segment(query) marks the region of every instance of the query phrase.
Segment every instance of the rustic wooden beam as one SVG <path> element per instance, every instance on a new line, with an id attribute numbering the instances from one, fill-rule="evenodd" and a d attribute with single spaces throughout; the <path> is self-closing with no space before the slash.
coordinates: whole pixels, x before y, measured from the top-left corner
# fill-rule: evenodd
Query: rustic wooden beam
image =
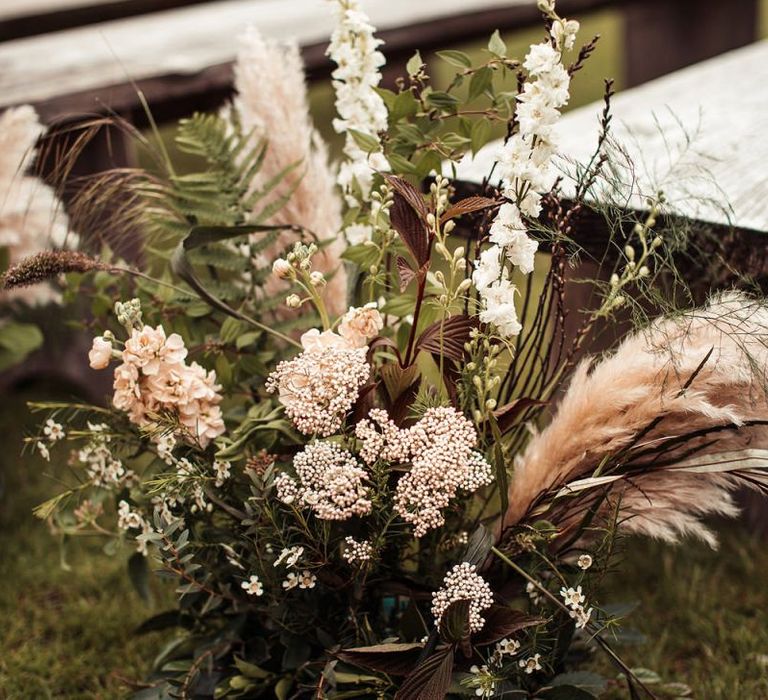
<path id="1" fill-rule="evenodd" d="M 625 82 L 629 86 L 635 86 L 670 72 L 749 44 L 757 39 L 758 11 L 759 0 L 635 0 L 627 4 L 624 15 L 626 58 Z"/>
<path id="2" fill-rule="evenodd" d="M 210 0 L 5 0 L 0 7 L 0 42 L 8 41 L 63 30 L 170 9 L 203 3 Z"/>
<path id="3" fill-rule="evenodd" d="M 7 42 L 0 45 L 0 108 L 20 103 L 33 103 L 47 122 L 110 109 L 120 113 L 135 112 L 139 104 L 136 87 L 145 92 L 151 104 L 171 119 L 192 108 L 205 109 L 214 106 L 230 92 L 238 36 L 250 23 L 277 39 L 295 38 L 302 46 L 310 80 L 327 76 L 331 66 L 324 54 L 333 21 L 327 7 L 303 0 L 224 0 Z M 494 28 L 509 30 L 531 26 L 541 19 L 534 0 L 443 0 L 438 8 L 428 4 L 414 4 L 411 0 L 363 1 L 385 42 L 384 51 L 391 63 L 401 60 L 418 48 L 429 50 L 491 33 Z M 571 16 L 610 6 L 620 4 L 620 0 L 561 0 L 560 10 Z M 41 56 L 57 56 L 56 62 L 41 61 Z"/>

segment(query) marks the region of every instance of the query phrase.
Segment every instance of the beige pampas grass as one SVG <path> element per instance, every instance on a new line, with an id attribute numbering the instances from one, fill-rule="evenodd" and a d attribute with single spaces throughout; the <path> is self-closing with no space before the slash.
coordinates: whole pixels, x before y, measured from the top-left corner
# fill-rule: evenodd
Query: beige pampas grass
<path id="1" fill-rule="evenodd" d="M 44 131 L 32 106 L 21 106 L 6 110 L 0 117 L 0 247 L 8 249 L 11 264 L 49 248 L 61 248 L 76 241 L 74 235 L 69 233 L 67 217 L 52 188 L 28 172 L 34 160 L 36 143 Z M 2 300 L 18 299 L 28 304 L 43 304 L 57 299 L 57 292 L 47 284 L 18 289 L 7 290 L 2 293 Z"/>
<path id="2" fill-rule="evenodd" d="M 347 308 L 347 280 L 340 256 L 345 247 L 341 231 L 341 201 L 335 186 L 335 176 L 329 164 L 326 146 L 313 126 L 309 112 L 304 72 L 298 47 L 295 43 L 281 44 L 264 38 L 252 28 L 245 34 L 235 67 L 235 86 L 237 94 L 232 105 L 246 133 L 254 130 L 257 137 L 267 138 L 268 146 L 266 158 L 253 184 L 254 188 L 262 187 L 287 166 L 300 161 L 299 166 L 271 193 L 269 201 L 274 201 L 291 193 L 287 203 L 267 222 L 277 224 L 297 224 L 315 233 L 321 241 L 331 241 L 317 256 L 315 267 L 325 273 L 329 280 L 323 296 L 332 314 L 341 314 Z M 286 230 L 267 256 L 270 260 L 296 238 L 296 234 Z M 284 282 L 271 277 L 264 292 L 269 296 L 284 288 Z M 260 201 L 260 207 L 268 202 Z"/>
<path id="3" fill-rule="evenodd" d="M 567 531 L 578 524 L 591 504 L 606 518 L 617 513 L 622 529 L 674 542 L 684 535 L 696 536 L 714 545 L 716 539 L 700 518 L 714 514 L 733 516 L 738 512 L 730 492 L 743 483 L 765 489 L 768 459 L 768 405 L 765 376 L 768 369 L 768 306 L 733 292 L 713 300 L 708 306 L 675 318 L 666 318 L 627 338 L 614 354 L 593 365 L 587 360 L 579 366 L 551 424 L 532 439 L 524 454 L 517 459 L 509 490 L 510 507 L 503 521 L 504 528 L 539 517 L 549 519 Z"/>

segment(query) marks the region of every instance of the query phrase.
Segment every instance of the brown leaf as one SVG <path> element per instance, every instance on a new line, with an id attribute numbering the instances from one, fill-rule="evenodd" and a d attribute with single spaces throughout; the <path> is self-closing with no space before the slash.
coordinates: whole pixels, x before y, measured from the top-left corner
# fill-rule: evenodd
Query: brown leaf
<path id="1" fill-rule="evenodd" d="M 548 402 L 527 397 L 523 397 L 515 400 L 505 405 L 494 410 L 493 414 L 497 421 L 500 431 L 504 433 L 515 424 L 516 419 L 529 408 L 537 406 L 544 406 Z"/>
<path id="2" fill-rule="evenodd" d="M 443 323 L 437 321 L 426 328 L 421 334 L 415 344 L 416 349 L 426 351 L 438 355 L 442 354 L 447 357 L 456 361 L 462 361 L 465 353 L 464 345 L 469 340 L 471 330 L 477 326 L 477 320 L 462 314 L 449 317 Z M 441 331 L 442 333 L 442 345 L 441 342 Z"/>
<path id="3" fill-rule="evenodd" d="M 407 181 L 397 176 L 385 174 L 384 177 L 388 183 L 395 191 L 398 194 L 405 199 L 418 215 L 421 220 L 426 224 L 428 210 L 422 194 L 412 185 Z"/>
<path id="4" fill-rule="evenodd" d="M 472 196 L 461 200 L 450 207 L 441 217 L 441 224 L 453 218 L 459 217 L 465 214 L 479 211 L 497 206 L 499 206 L 502 202 L 498 200 L 491 198 L 479 196 Z"/>
<path id="5" fill-rule="evenodd" d="M 410 265 L 406 259 L 399 255 L 396 260 L 399 282 L 399 289 L 402 294 L 405 290 L 412 280 L 416 277 L 417 273 Z"/>
<path id="6" fill-rule="evenodd" d="M 385 175 L 385 179 L 394 188 L 394 199 L 390 214 L 391 223 L 413 256 L 419 268 L 429 260 L 430 242 L 429 230 L 426 223 L 428 210 L 421 193 L 408 182 L 398 177 L 391 175 Z"/>
<path id="7" fill-rule="evenodd" d="M 482 614 L 487 619 L 481 631 L 472 637 L 473 644 L 480 646 L 492 644 L 521 630 L 530 627 L 539 625 L 543 623 L 543 619 L 530 616 L 518 610 L 514 610 L 502 605 L 494 605 Z"/>
<path id="8" fill-rule="evenodd" d="M 352 648 L 340 651 L 337 655 L 341 660 L 359 667 L 403 677 L 413 671 L 423 650 L 423 645 L 414 643 L 389 643 L 372 646 Z"/>
<path id="9" fill-rule="evenodd" d="M 405 368 L 393 363 L 388 363 L 380 366 L 380 373 L 388 393 L 391 400 L 394 401 L 409 387 L 417 380 L 419 373 L 419 369 L 415 364 Z"/>
<path id="10" fill-rule="evenodd" d="M 435 653 L 426 659 L 409 674 L 395 696 L 395 700 L 444 700 L 450 685 L 454 659 L 454 653 L 451 646 L 446 646 L 437 649 Z"/>

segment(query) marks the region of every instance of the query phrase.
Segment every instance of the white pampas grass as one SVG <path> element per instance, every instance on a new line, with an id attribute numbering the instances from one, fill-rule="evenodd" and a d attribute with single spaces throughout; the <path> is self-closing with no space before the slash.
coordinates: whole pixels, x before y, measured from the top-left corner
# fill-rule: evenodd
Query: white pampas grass
<path id="1" fill-rule="evenodd" d="M 283 44 L 265 39 L 254 28 L 245 33 L 235 67 L 235 86 L 237 93 L 233 106 L 246 134 L 253 129 L 257 137 L 267 139 L 268 147 L 266 158 L 253 184 L 254 188 L 262 187 L 287 166 L 300 161 L 298 168 L 285 178 L 266 201 L 259 201 L 259 207 L 285 196 L 294 189 L 287 202 L 267 223 L 298 224 L 315 233 L 321 241 L 331 241 L 317 256 L 315 268 L 323 272 L 328 280 L 324 295 L 329 311 L 335 314 L 343 313 L 347 307 L 347 280 L 340 256 L 345 247 L 340 232 L 342 222 L 340 197 L 335 188 L 335 176 L 329 164 L 327 148 L 313 125 L 309 112 L 304 72 L 298 47 L 295 43 Z M 297 237 L 295 233 L 284 232 L 271 251 L 265 253 L 271 259 Z M 264 292 L 270 296 L 284 287 L 284 283 L 272 277 Z"/>
<path id="2" fill-rule="evenodd" d="M 35 145 L 44 131 L 32 106 L 22 106 L 8 109 L 0 115 L 0 247 L 8 249 L 10 265 L 26 257 L 50 248 L 59 248 L 76 243 L 76 237 L 68 232 L 68 220 L 62 205 L 51 188 L 37 177 L 27 174 L 35 158 Z M 38 285 L 2 292 L 2 300 L 18 299 L 30 305 L 47 303 L 59 298 L 56 292 L 50 285 Z"/>
<path id="3" fill-rule="evenodd" d="M 558 525 L 567 529 L 575 526 L 590 504 L 599 504 L 599 512 L 606 517 L 617 511 L 619 525 L 625 530 L 674 542 L 689 534 L 715 545 L 714 534 L 700 521 L 704 515 L 737 515 L 731 492 L 741 484 L 768 487 L 768 424 L 766 373 L 768 369 L 768 305 L 733 292 L 715 299 L 707 306 L 676 318 L 664 318 L 627 338 L 612 355 L 593 365 L 587 360 L 578 367 L 550 425 L 532 439 L 524 454 L 517 459 L 509 491 L 510 506 L 503 523 L 505 528 L 530 518 L 558 514 Z"/>

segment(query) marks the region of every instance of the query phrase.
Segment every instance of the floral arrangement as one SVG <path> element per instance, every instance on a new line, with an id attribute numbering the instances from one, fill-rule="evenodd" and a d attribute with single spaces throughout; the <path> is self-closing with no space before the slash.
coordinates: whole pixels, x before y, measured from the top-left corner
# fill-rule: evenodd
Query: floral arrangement
<path id="1" fill-rule="evenodd" d="M 203 165 L 181 175 L 162 148 L 155 169 L 108 172 L 87 189 L 82 202 L 108 205 L 113 192 L 128 194 L 114 219 L 142 231 L 145 264 L 131 267 L 103 247 L 93 255 L 84 228 L 82 252 L 46 251 L 10 267 L 4 287 L 19 288 L 58 277 L 68 299 L 92 299 L 90 367 L 112 375 L 113 391 L 106 405 L 34 404 L 45 415 L 40 432 L 27 442 L 47 459 L 68 442 L 71 487 L 36 511 L 58 534 L 97 533 L 134 548 L 128 570 L 142 592 L 149 568 L 177 582 L 178 608 L 147 620 L 146 630 L 178 625 L 180 632 L 158 658 L 151 685 L 136 697 L 432 698 L 454 697 L 585 698 L 621 688 L 632 698 L 655 697 L 646 675 L 629 668 L 610 644 L 620 620 L 600 598 L 600 583 L 615 565 L 623 532 L 676 541 L 687 535 L 715 542 L 704 516 L 737 514 L 732 494 L 740 485 L 766 490 L 768 305 L 736 291 L 713 295 L 703 307 L 672 308 L 682 286 L 674 264 L 694 244 L 665 214 L 664 194 L 650 193 L 645 214 L 596 210 L 613 224 L 579 307 L 571 304 L 577 260 L 591 254 L 579 245 L 579 222 L 597 207 L 594 192 L 610 184 L 610 83 L 592 162 L 569 171 L 558 151 L 556 125 L 574 77 L 594 49 L 594 40 L 576 50 L 578 23 L 558 16 L 553 0 L 539 0 L 547 35 L 518 62 L 496 32 L 481 63 L 456 50 L 437 54 L 457 71 L 447 87 L 435 86 L 417 53 L 394 91 L 378 87 L 383 60 L 374 28 L 353 0 L 339 0 L 330 50 L 343 155 L 336 168 L 309 118 L 299 51 L 248 33 L 236 69 L 237 97 L 219 115 L 197 115 L 180 123 L 175 145 Z M 474 190 L 454 176 L 457 166 L 491 141 L 499 128 L 495 169 Z M 598 358 L 585 355 L 588 342 L 621 324 L 628 329 L 618 346 Z M 617 668 L 610 678 L 583 669 L 594 653 L 604 653 Z"/>

